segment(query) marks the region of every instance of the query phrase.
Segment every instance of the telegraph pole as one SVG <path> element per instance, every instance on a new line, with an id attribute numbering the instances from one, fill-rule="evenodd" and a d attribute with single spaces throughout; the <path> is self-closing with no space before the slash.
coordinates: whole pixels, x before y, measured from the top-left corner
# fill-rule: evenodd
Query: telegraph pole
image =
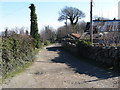
<path id="1" fill-rule="evenodd" d="M 67 33 L 67 17 L 66 19 L 66 35 Z"/>
<path id="2" fill-rule="evenodd" d="M 67 33 L 67 15 L 66 18 L 66 23 L 65 21 L 66 29 L 66 35 Z"/>
<path id="3" fill-rule="evenodd" d="M 93 9 L 93 0 L 91 0 L 90 3 L 90 40 L 93 45 L 93 22 L 92 17 L 93 17 L 92 13 Z"/>

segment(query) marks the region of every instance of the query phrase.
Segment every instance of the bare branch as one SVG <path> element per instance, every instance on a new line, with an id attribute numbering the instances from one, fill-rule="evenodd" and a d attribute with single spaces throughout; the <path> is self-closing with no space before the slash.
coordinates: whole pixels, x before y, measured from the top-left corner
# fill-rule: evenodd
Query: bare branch
<path id="1" fill-rule="evenodd" d="M 63 8 L 59 14 L 60 14 L 60 15 L 58 19 L 58 21 L 62 21 L 67 19 L 70 20 L 70 21 L 72 25 L 76 25 L 79 20 L 80 19 L 85 17 L 85 13 L 84 13 L 80 10 L 76 8 L 72 7 L 67 7 L 67 5 L 64 9 Z"/>

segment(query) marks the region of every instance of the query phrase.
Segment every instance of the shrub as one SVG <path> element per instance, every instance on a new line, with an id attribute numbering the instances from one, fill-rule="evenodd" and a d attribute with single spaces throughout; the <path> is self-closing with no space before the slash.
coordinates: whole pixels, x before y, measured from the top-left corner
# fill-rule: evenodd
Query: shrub
<path id="1" fill-rule="evenodd" d="M 5 36 L 2 40 L 2 62 L 0 64 L 2 67 L 2 76 L 4 77 L 11 72 L 16 70 L 20 67 L 21 67 L 27 63 L 31 61 L 33 61 L 35 55 L 34 52 L 35 47 L 34 43 L 34 39 L 31 37 L 27 35 L 15 35 L 8 38 L 8 37 L 6 38 Z"/>
<path id="2" fill-rule="evenodd" d="M 46 45 L 50 45 L 50 41 L 46 40 L 44 44 L 44 45 L 48 46 Z"/>
<path id="3" fill-rule="evenodd" d="M 89 41 L 85 40 L 80 40 L 79 39 L 78 44 L 90 45 L 91 45 L 93 44 Z"/>

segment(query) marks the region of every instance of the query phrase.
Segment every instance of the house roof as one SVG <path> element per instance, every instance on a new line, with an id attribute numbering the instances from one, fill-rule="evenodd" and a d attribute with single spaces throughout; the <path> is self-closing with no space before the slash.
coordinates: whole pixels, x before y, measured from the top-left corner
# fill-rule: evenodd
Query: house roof
<path id="1" fill-rule="evenodd" d="M 112 31 L 120 31 L 120 20 L 93 20 L 93 32 L 94 30 L 97 31 L 101 31 L 105 32 Z M 90 27 L 90 23 L 88 22 L 86 26 L 86 30 L 84 31 L 89 31 Z"/>
<path id="2" fill-rule="evenodd" d="M 93 22 L 120 22 L 120 20 L 93 20 Z"/>
<path id="3" fill-rule="evenodd" d="M 80 34 L 72 33 L 71 34 L 72 36 L 76 38 L 80 38 L 82 36 Z"/>

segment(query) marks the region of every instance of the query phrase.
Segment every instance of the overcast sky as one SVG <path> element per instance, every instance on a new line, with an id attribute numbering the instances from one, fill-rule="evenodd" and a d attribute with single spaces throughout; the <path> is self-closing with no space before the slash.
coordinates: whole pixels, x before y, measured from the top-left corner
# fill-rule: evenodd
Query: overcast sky
<path id="1" fill-rule="evenodd" d="M 28 28 L 29 30 L 30 24 L 30 11 L 28 7 L 29 7 L 31 3 L 34 3 L 36 7 L 36 11 L 38 19 L 39 32 L 44 26 L 49 25 L 54 28 L 56 29 L 61 26 L 64 25 L 64 21 L 62 22 L 60 22 L 57 20 L 59 16 L 59 11 L 65 7 L 66 6 L 76 7 L 77 8 L 83 11 L 86 15 L 86 17 L 81 20 L 89 21 L 90 4 L 90 0 L 1 0 L 0 3 L 0 21 L 1 19 L 0 26 L 0 31 L 3 31 L 6 27 L 11 28 L 19 27 L 17 28 L 23 27 L 23 26 Z M 93 16 L 95 16 L 95 15 L 104 17 L 112 19 L 114 18 L 118 18 L 118 1 L 120 0 L 92 0 L 94 1 L 93 8 Z"/>

